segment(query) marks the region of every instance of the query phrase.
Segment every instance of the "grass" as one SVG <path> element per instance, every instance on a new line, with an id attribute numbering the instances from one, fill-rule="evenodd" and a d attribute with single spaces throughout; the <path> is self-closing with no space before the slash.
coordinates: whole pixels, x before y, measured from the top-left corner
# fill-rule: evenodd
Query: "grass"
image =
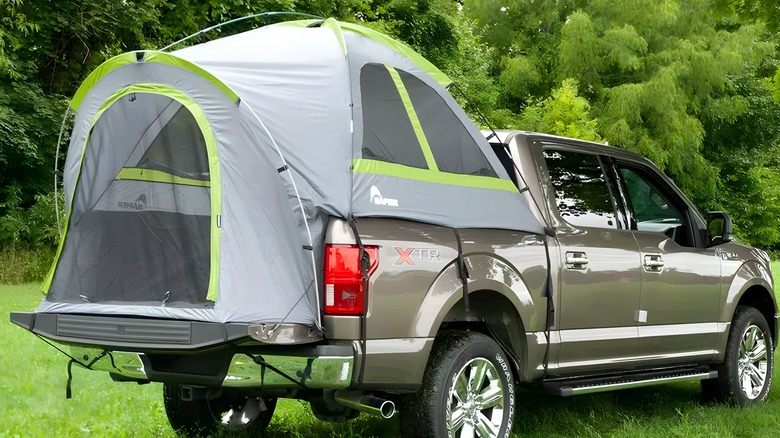
<path id="1" fill-rule="evenodd" d="M 0 285 L 30 283 L 45 277 L 51 266 L 54 255 L 54 248 L 28 246 L 24 244 L 16 244 L 3 247 L 0 251 Z"/>
<path id="2" fill-rule="evenodd" d="M 0 437 L 86 437 L 176 437 L 168 424 L 163 408 L 160 384 L 137 385 L 132 383 L 113 383 L 106 374 L 91 372 L 77 367 L 73 367 L 73 399 L 65 400 L 66 358 L 44 342 L 9 322 L 8 312 L 34 310 L 41 298 L 38 285 L 0 286 Z M 515 422 L 515 436 L 532 437 L 776 437 L 780 428 L 780 389 L 775 385 L 765 404 L 755 408 L 741 409 L 700 403 L 699 384 L 690 382 L 565 398 L 548 396 L 525 390 L 519 393 Z M 267 434 L 271 437 L 386 437 L 399 436 L 397 420 L 382 420 L 364 415 L 355 420 L 339 424 L 322 423 L 315 419 L 304 402 L 285 400 L 280 402 Z M 774 262 L 773 271 L 780 274 L 780 263 Z M 775 381 L 779 381 L 776 367 Z"/>

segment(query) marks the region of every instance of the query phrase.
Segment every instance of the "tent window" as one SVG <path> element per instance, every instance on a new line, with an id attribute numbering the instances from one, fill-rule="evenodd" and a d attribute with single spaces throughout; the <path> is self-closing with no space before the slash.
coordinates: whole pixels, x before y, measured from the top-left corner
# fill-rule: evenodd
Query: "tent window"
<path id="1" fill-rule="evenodd" d="M 179 107 L 175 114 L 164 126 L 156 136 L 135 167 L 159 170 L 174 174 L 181 177 L 202 180 L 209 180 L 208 159 L 204 137 L 198 127 L 197 122 L 189 111 L 176 102 L 170 103 Z"/>
<path id="2" fill-rule="evenodd" d="M 428 169 L 426 161 L 401 98 L 398 90 L 387 69 L 384 65 L 371 63 L 362 67 L 360 77 L 363 114 L 363 139 L 362 154 L 363 158 L 400 164 L 417 168 Z"/>
<path id="3" fill-rule="evenodd" d="M 471 175 L 498 177 L 494 170 L 469 132 L 437 92 L 415 76 L 402 70 L 397 70 L 409 95 L 426 137 L 439 170 L 446 172 Z"/>

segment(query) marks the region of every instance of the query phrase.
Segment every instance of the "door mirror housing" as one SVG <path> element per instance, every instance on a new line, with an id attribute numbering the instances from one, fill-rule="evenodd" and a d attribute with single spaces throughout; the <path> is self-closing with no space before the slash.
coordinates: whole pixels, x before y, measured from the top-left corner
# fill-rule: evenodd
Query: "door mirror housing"
<path id="1" fill-rule="evenodd" d="M 707 214 L 707 227 L 709 238 L 708 247 L 717 245 L 729 242 L 733 240 L 733 234 L 732 221 L 726 213 L 722 211 L 712 211 Z"/>

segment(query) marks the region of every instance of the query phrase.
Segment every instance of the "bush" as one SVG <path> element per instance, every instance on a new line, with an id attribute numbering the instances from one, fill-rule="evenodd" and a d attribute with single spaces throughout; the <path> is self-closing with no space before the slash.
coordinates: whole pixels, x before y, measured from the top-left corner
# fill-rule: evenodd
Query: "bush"
<path id="1" fill-rule="evenodd" d="M 22 204 L 21 190 L 16 185 L 7 189 L 7 202 L 3 205 L 5 213 L 0 219 L 0 283 L 11 284 L 42 281 L 50 269 L 59 241 L 55 204 L 55 194 L 36 195 L 34 204 L 26 209 Z M 59 197 L 62 208 L 62 193 Z"/>

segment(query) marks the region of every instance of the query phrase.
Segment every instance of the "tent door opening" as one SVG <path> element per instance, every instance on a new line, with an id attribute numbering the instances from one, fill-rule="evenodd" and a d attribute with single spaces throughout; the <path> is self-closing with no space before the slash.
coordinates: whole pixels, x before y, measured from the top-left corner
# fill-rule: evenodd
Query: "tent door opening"
<path id="1" fill-rule="evenodd" d="M 63 245 L 49 293 L 49 301 L 79 301 L 195 307 L 210 307 L 214 303 L 208 299 L 211 267 L 211 175 L 209 167 L 209 153 L 203 128 L 206 121 L 195 105 L 168 95 L 125 89 L 101 110 L 95 121 L 85 146 Z"/>

